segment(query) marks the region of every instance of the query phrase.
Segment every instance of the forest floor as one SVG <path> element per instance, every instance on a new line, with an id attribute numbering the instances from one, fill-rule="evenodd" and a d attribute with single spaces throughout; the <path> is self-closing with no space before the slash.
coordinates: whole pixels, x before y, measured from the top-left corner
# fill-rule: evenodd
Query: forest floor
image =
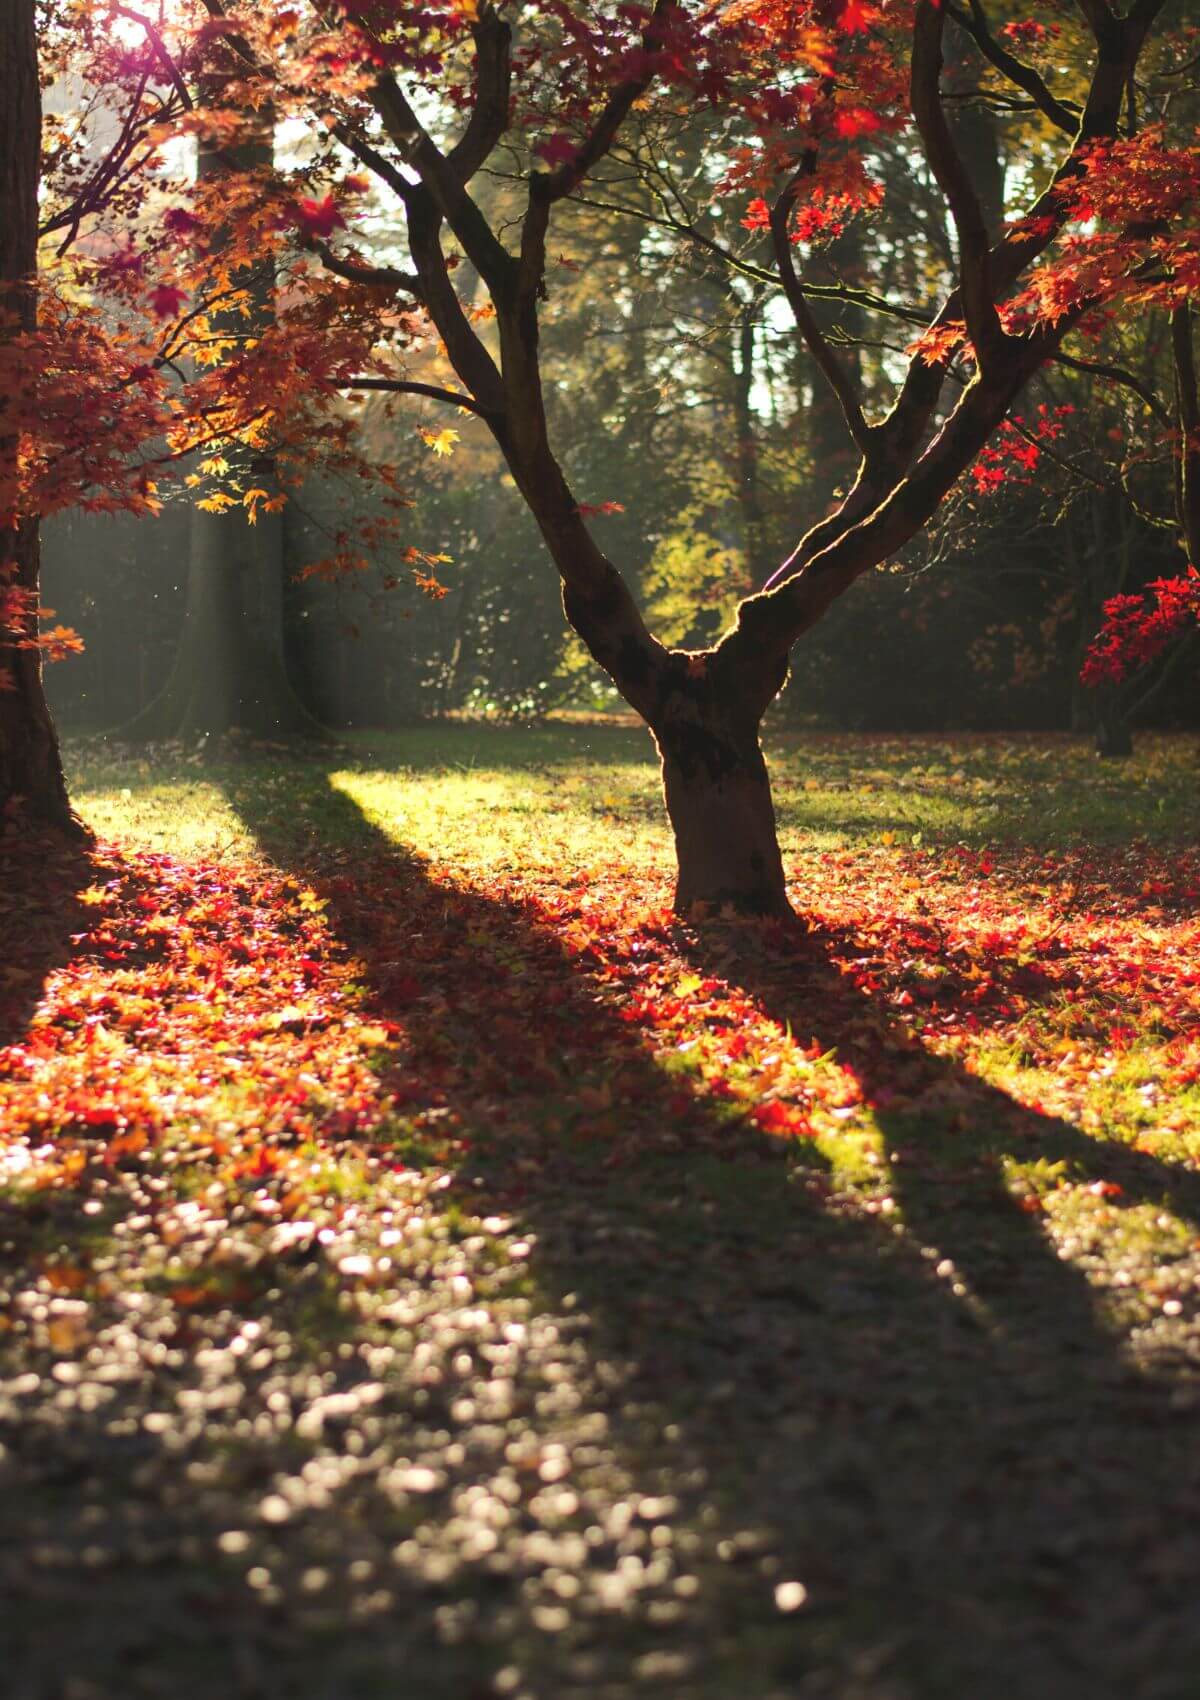
<path id="1" fill-rule="evenodd" d="M 76 799 L 100 840 L 87 854 L 0 836 L 0 1634 L 6 1700 L 633 1700 L 1196 1700 L 1200 1634 L 1200 741 L 1144 738 L 1132 762 L 1105 766 L 1065 739 L 816 737 L 774 740 L 785 857 L 802 928 L 671 916 L 669 853 L 647 741 L 632 729 L 450 727 L 347 742 L 303 759 L 260 747 L 223 761 L 80 744 L 69 752 Z"/>

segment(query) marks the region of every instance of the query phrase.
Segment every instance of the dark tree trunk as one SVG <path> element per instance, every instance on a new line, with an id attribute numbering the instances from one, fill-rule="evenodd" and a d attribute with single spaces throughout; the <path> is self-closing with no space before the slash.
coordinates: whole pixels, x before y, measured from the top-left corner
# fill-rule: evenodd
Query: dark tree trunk
<path id="1" fill-rule="evenodd" d="M 1109 700 L 1102 700 L 1096 713 L 1095 730 L 1095 746 L 1097 755 L 1103 759 L 1124 759 L 1133 756 L 1133 737 L 1131 723 L 1114 692 L 1109 692 Z"/>
<path id="2" fill-rule="evenodd" d="M 790 914 L 769 778 L 755 722 L 710 701 L 689 713 L 674 712 L 653 729 L 661 758 L 666 807 L 674 835 L 678 869 L 674 907 L 682 916 L 730 909 L 740 914 L 785 917 Z"/>
<path id="3" fill-rule="evenodd" d="M 15 527 L 0 518 L 0 592 L 16 591 L 19 599 L 12 618 L 0 626 L 0 815 L 20 809 L 31 817 L 68 829 L 79 828 L 69 805 L 56 734 L 44 693 L 41 654 L 36 645 L 40 576 L 40 541 L 37 515 L 18 514 Z M 0 341 L 32 331 L 36 326 L 37 198 L 40 173 L 41 115 L 34 0 L 7 0 L 0 8 Z M 0 516 L 17 493 L 17 431 L 5 428 L 6 396 L 0 395 Z"/>
<path id="4" fill-rule="evenodd" d="M 29 817 L 75 833 L 81 830 L 68 799 L 57 735 L 45 696 L 41 653 L 36 647 L 24 648 L 0 635 L 0 818 L 19 811 Z M 37 520 L 24 520 L 15 531 L 8 531 L 0 551 L 0 589 L 15 587 L 37 598 L 39 574 L 39 541 Z M 26 621 L 26 635 L 32 637 L 36 631 L 36 617 Z"/>
<path id="5" fill-rule="evenodd" d="M 1172 311 L 1171 328 L 1179 443 L 1176 459 L 1176 475 L 1178 516 L 1188 562 L 1200 569 L 1200 401 L 1192 327 L 1193 311 L 1190 303 L 1184 302 Z"/>
<path id="6" fill-rule="evenodd" d="M 752 403 L 755 359 L 755 321 L 760 303 L 756 299 L 743 307 L 738 322 L 738 359 L 733 374 L 736 451 L 737 492 L 743 522 L 744 542 L 749 582 L 755 586 L 762 583 L 774 563 L 768 553 L 767 528 L 763 500 L 756 419 Z"/>
<path id="7" fill-rule="evenodd" d="M 284 584 L 286 571 L 284 515 L 260 509 L 254 526 L 240 506 L 218 514 L 192 509 L 184 624 L 174 665 L 162 692 L 123 732 L 132 739 L 165 740 L 244 733 L 257 738 L 324 737 L 324 730 L 298 698 L 289 680 L 285 659 Z M 238 337 L 259 335 L 273 320 L 275 279 L 269 266 L 236 278 L 252 297 L 249 318 L 216 316 L 216 324 Z M 198 164 L 200 176 L 226 176 L 270 165 L 273 155 L 268 116 L 265 140 L 225 150 L 201 143 Z M 233 447 L 223 452 L 244 483 L 277 494 L 276 468 L 270 455 L 252 458 Z"/>

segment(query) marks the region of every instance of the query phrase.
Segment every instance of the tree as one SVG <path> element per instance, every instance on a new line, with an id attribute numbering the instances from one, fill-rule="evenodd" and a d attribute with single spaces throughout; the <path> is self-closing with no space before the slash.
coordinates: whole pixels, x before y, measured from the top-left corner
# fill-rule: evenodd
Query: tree
<path id="1" fill-rule="evenodd" d="M 1177 660 L 1184 645 L 1200 628 L 1200 408 L 1193 326 L 1194 311 L 1182 280 L 1178 281 L 1180 297 L 1171 304 L 1169 314 L 1174 432 L 1170 432 L 1174 503 L 1173 523 L 1187 560 L 1186 571 L 1150 580 L 1144 593 L 1121 592 L 1104 603 L 1104 621 L 1084 659 L 1081 679 L 1105 696 L 1129 681 L 1141 682 L 1165 654 Z M 1169 405 L 1143 389 L 1146 403 L 1164 420 Z M 1159 520 L 1168 527 L 1172 520 Z"/>
<path id="2" fill-rule="evenodd" d="M 151 132 L 156 121 L 171 116 L 172 100 L 147 99 L 145 78 L 98 151 L 77 150 L 52 124 L 43 129 L 41 85 L 63 71 L 63 51 L 74 37 L 74 8 L 16 0 L 0 11 L 0 809 L 75 833 L 82 831 L 68 800 L 56 733 L 43 690 L 43 659 L 58 659 L 82 646 L 76 633 L 62 626 L 43 629 L 50 616 L 40 599 L 40 524 L 45 515 L 80 502 L 97 509 L 155 512 L 154 485 L 137 450 L 168 424 L 160 382 L 139 346 L 111 336 L 101 317 L 62 288 L 67 257 L 88 225 L 105 209 L 129 196 L 131 182 L 155 157 Z M 53 240 L 57 273 L 49 279 L 39 265 L 39 242 Z M 92 88 L 106 81 L 103 55 Z"/>
<path id="3" fill-rule="evenodd" d="M 38 623 L 40 554 L 39 517 L 18 501 L 22 436 L 17 400 L 23 389 L 19 372 L 37 325 L 36 287 L 41 133 L 40 85 L 35 24 L 35 0 L 14 0 L 0 10 L 0 808 L 23 802 L 34 816 L 61 827 L 74 827 L 55 734 L 44 693 Z"/>
<path id="4" fill-rule="evenodd" d="M 948 113 L 943 68 L 948 9 L 929 1 L 877 8 L 852 0 L 749 0 L 711 10 L 676 0 L 593 11 L 544 0 L 512 23 L 489 1 L 438 6 L 415 17 L 382 0 L 254 13 L 205 0 L 206 23 L 185 51 L 233 50 L 243 71 L 225 87 L 231 113 L 265 101 L 311 125 L 301 237 L 326 266 L 325 280 L 299 279 L 327 313 L 373 314 L 379 329 L 404 319 L 397 297 L 438 336 L 455 381 L 443 386 L 414 382 L 395 367 L 402 343 L 377 344 L 365 373 L 306 362 L 309 384 L 431 394 L 482 419 L 494 437 L 561 578 L 567 620 L 656 737 L 679 861 L 676 902 L 784 915 L 788 908 L 759 722 L 783 682 L 794 645 L 859 576 L 893 555 L 923 527 L 996 430 L 1030 378 L 1090 316 L 1173 288 L 1192 251 L 1178 215 L 1195 200 L 1196 150 L 1159 131 L 1120 135 L 1146 51 L 1159 48 L 1164 0 L 1139 0 L 1121 17 L 1103 0 L 1081 0 L 1079 24 L 1050 57 L 1080 66 L 1069 96 L 1012 46 L 1048 35 L 1040 23 L 993 34 L 981 4 L 953 17 L 972 38 L 1006 109 L 1036 128 L 1029 173 L 1042 184 L 993 243 L 995 182 L 981 199 Z M 766 239 L 802 345 L 836 400 L 860 461 L 852 483 L 708 649 L 672 650 L 651 635 L 625 578 L 600 547 L 550 437 L 539 336 L 558 210 L 600 177 L 619 140 L 682 111 L 695 124 L 710 118 L 709 181 L 751 198 L 746 221 Z M 903 305 L 899 316 L 920 331 L 897 367 L 894 402 L 883 415 L 867 414 L 851 368 L 821 324 L 797 256 L 879 201 L 868 158 L 873 138 L 900 138 L 923 166 L 947 232 L 948 285 L 935 305 Z M 363 172 L 403 211 L 409 266 L 340 239 L 346 191 L 361 193 Z M 520 205 L 490 211 L 472 186 L 500 147 L 519 165 Z M 464 255 L 486 290 L 485 311 L 463 306 L 454 273 Z"/>
<path id="5" fill-rule="evenodd" d="M 193 504 L 190 517 L 184 622 L 174 665 L 162 691 L 121 735 L 133 739 L 188 739 L 240 732 L 268 738 L 322 735 L 322 729 L 297 696 L 288 677 L 284 645 L 285 516 L 280 504 L 277 470 L 269 442 L 253 448 L 239 443 L 228 452 L 243 491 L 260 492 L 252 508 L 236 503 L 229 511 L 215 511 Z M 211 315 L 211 329 L 234 348 L 261 340 L 274 321 L 274 267 L 268 254 L 229 280 L 243 295 L 237 311 Z M 269 173 L 273 156 L 270 114 L 256 116 L 250 140 L 235 144 L 199 143 L 197 170 L 198 182 L 228 199 L 238 177 Z M 220 265 L 221 250 L 233 245 L 228 228 L 211 237 L 214 264 Z"/>

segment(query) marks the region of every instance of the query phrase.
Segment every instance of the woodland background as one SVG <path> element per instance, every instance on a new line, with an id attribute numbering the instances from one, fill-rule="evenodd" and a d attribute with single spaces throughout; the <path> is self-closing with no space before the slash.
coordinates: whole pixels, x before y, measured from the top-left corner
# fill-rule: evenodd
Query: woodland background
<path id="1" fill-rule="evenodd" d="M 667 181 L 623 187 L 624 217 L 571 202 L 544 316 L 550 426 L 572 485 L 600 507 L 601 536 L 665 641 L 695 648 L 714 641 L 738 605 L 853 480 L 855 458 L 836 402 L 798 340 L 776 292 L 704 259 L 655 223 L 665 197 L 696 197 L 687 157 Z M 1118 704 L 1079 681 L 1081 662 L 1102 624 L 1104 601 L 1181 570 L 1171 442 L 1134 391 L 1095 373 L 1052 364 L 1035 379 L 1014 416 L 926 533 L 836 604 L 807 638 L 774 715 L 786 725 L 852 730 L 1092 730 L 1102 705 L 1154 728 L 1200 725 L 1193 638 L 1117 689 Z M 362 521 L 365 490 L 314 477 L 283 513 L 286 647 L 293 686 L 314 716 L 331 727 L 390 727 L 445 713 L 515 717 L 624 707 L 563 623 L 559 585 L 543 568 L 538 530 L 482 423 L 410 397 L 353 402 L 367 459 L 392 462 L 413 499 L 405 539 L 436 558 L 442 596 L 423 594 L 383 550 L 364 572 L 306 575 L 342 526 Z M 45 527 L 45 601 L 86 639 L 86 652 L 47 672 L 51 702 L 65 730 L 118 729 L 152 703 L 169 677 L 184 616 L 191 492 L 166 484 L 159 518 L 65 513 Z M 852 283 L 879 296 L 934 294 L 953 259 L 943 203 L 906 146 L 883 150 L 883 210 L 812 253 L 813 281 Z M 817 302 L 824 324 L 868 402 L 885 403 L 907 327 L 879 311 Z M 1102 325 L 1090 339 L 1093 357 L 1116 364 L 1152 395 L 1172 394 L 1169 318 L 1151 313 Z M 1035 163 L 1017 152 L 1015 127 L 979 108 L 958 120 L 978 172 L 998 198 Z M 502 206 L 508 188 L 501 172 L 485 177 L 484 202 Z M 429 452 L 450 417 L 461 440 Z M 719 207 L 695 214 L 715 234 Z M 753 267 L 754 241 L 742 231 L 742 258 Z M 465 298 L 479 288 L 464 260 Z"/>

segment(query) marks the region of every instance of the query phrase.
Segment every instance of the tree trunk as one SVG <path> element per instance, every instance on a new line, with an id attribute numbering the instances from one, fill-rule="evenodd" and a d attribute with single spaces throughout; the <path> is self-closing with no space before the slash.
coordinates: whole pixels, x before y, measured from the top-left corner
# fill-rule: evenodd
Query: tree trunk
<path id="1" fill-rule="evenodd" d="M 69 803 L 56 732 L 44 693 L 42 654 L 37 647 L 23 648 L 0 636 L 0 818 L 20 812 L 31 818 L 75 833 L 82 829 Z M 15 531 L 9 530 L 0 551 L 0 590 L 15 588 L 37 600 L 39 573 L 39 537 L 36 519 L 23 520 Z M 24 622 L 26 637 L 36 635 L 36 615 Z"/>
<path id="2" fill-rule="evenodd" d="M 259 738 L 318 737 L 323 730 L 295 695 L 286 674 L 283 643 L 283 516 L 261 512 L 253 528 L 239 510 L 216 514 L 192 511 L 184 625 L 175 662 L 163 691 L 123 732 L 136 740 L 185 739 L 243 733 Z"/>
<path id="3" fill-rule="evenodd" d="M 1125 591 L 1131 586 L 1135 556 L 1131 514 L 1127 504 L 1111 491 L 1091 503 L 1093 546 L 1089 566 L 1092 635 L 1103 622 L 1104 604 L 1112 597 Z M 1128 710 L 1131 697 L 1119 682 L 1094 687 L 1094 743 L 1097 756 L 1103 759 L 1125 759 L 1133 756 L 1133 732 Z"/>
<path id="4" fill-rule="evenodd" d="M 1095 727 L 1095 746 L 1097 755 L 1103 759 L 1124 759 L 1133 756 L 1133 739 L 1130 721 L 1113 693 L 1109 700 L 1101 702 L 1097 713 Z"/>
<path id="5" fill-rule="evenodd" d="M 768 552 L 767 526 L 764 510 L 757 434 L 758 424 L 752 403 L 755 359 L 755 319 L 761 305 L 757 297 L 742 307 L 738 322 L 738 358 L 733 374 L 737 493 L 743 524 L 744 546 L 750 585 L 757 586 L 763 582 L 774 563 Z"/>
<path id="6" fill-rule="evenodd" d="M 0 625 L 0 815 L 21 809 L 30 816 L 66 829 L 79 829 L 69 805 L 56 734 L 44 693 L 41 653 L 37 646 L 40 575 L 39 518 L 19 511 L 18 469 L 19 429 L 5 429 L 6 396 L 0 394 L 0 598 L 10 592 L 12 612 Z M 0 7 L 0 342 L 36 329 L 37 200 L 40 171 L 41 115 L 34 0 L 9 0 Z M 4 510 L 15 507 L 15 525 L 6 521 Z"/>
<path id="7" fill-rule="evenodd" d="M 133 740 L 165 740 L 244 733 L 258 738 L 323 737 L 325 731 L 298 698 L 287 675 L 284 638 L 285 527 L 283 513 L 266 513 L 261 505 L 254 526 L 240 507 L 218 514 L 192 509 L 184 625 L 171 674 L 161 693 L 122 733 Z M 274 319 L 274 277 L 270 266 L 239 273 L 234 281 L 250 295 L 249 316 L 215 315 L 215 326 L 239 338 L 260 334 Z M 264 116 L 265 139 L 226 149 L 201 141 L 198 160 L 199 177 L 224 176 L 270 166 L 273 156 L 269 114 Z M 252 457 L 235 443 L 223 451 L 243 483 L 277 494 L 274 460 L 269 455 Z"/>
<path id="8" fill-rule="evenodd" d="M 665 670 L 664 708 L 651 725 L 661 759 L 666 808 L 675 839 L 678 872 L 674 908 L 682 915 L 730 909 L 744 915 L 789 917 L 792 913 L 787 896 L 769 777 L 759 738 L 759 718 L 743 706 L 733 680 L 693 673 L 694 658 L 672 652 Z"/>

